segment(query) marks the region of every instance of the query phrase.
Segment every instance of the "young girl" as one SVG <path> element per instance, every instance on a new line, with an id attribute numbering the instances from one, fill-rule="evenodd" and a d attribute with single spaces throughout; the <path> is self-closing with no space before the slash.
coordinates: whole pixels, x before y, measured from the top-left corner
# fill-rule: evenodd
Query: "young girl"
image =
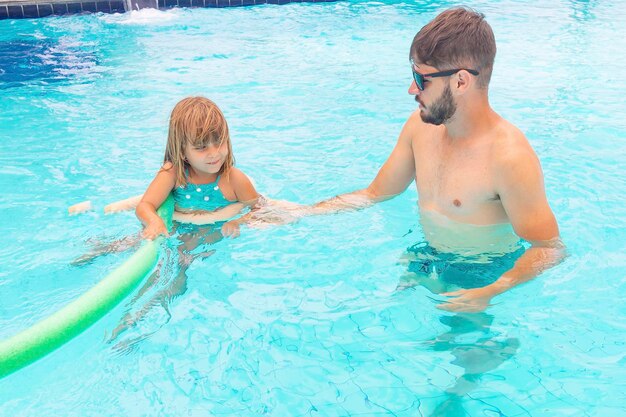
<path id="1" fill-rule="evenodd" d="M 242 171 L 234 167 L 234 160 L 228 126 L 220 109 L 209 99 L 202 97 L 190 97 L 182 100 L 175 106 L 171 114 L 168 137 L 163 165 L 147 189 L 136 208 L 136 215 L 144 226 L 142 237 L 152 239 L 161 234 L 167 234 L 166 228 L 161 218 L 157 215 L 156 210 L 172 191 L 175 202 L 175 220 L 188 223 L 204 223 L 231 217 L 244 207 L 254 205 L 260 197 L 249 179 Z M 227 236 L 238 236 L 241 219 L 227 221 L 222 226 L 222 235 Z M 243 203 L 235 206 L 230 206 L 234 203 Z M 202 214 L 212 214 L 213 216 L 202 216 Z"/>
<path id="2" fill-rule="evenodd" d="M 120 334 L 133 327 L 146 315 L 153 305 L 162 304 L 169 318 L 169 306 L 172 300 L 186 291 L 187 283 L 186 271 L 195 258 L 205 258 L 213 254 L 214 250 L 207 248 L 227 236 L 234 237 L 239 234 L 239 226 L 248 216 L 225 222 L 219 229 L 219 224 L 200 228 L 188 227 L 184 223 L 203 224 L 220 222 L 236 215 L 247 206 L 255 205 L 260 198 L 249 178 L 241 171 L 234 167 L 234 160 L 227 122 L 217 105 L 205 97 L 189 97 L 180 101 L 172 110 L 163 165 L 143 195 L 111 204 L 105 208 L 105 212 L 121 211 L 136 206 L 136 215 L 144 226 L 141 237 L 149 239 L 168 234 L 165 224 L 155 211 L 172 192 L 175 203 L 174 217 L 179 242 L 177 246 L 178 266 L 172 279 L 164 263 L 151 275 L 132 301 L 131 305 L 145 298 L 150 298 L 143 307 L 134 312 L 128 311 L 119 325 L 112 331 L 111 340 L 115 340 Z M 138 244 L 141 240 L 137 235 L 112 244 L 106 245 L 80 258 L 74 264 L 86 263 L 98 256 L 127 249 Z M 142 334 L 135 340 L 141 340 L 149 335 Z M 70 213 L 80 211 L 80 204 L 78 210 L 70 208 Z M 159 291 L 151 296 L 155 288 L 161 287 Z M 199 247 L 204 249 L 198 253 Z"/>
<path id="3" fill-rule="evenodd" d="M 227 123 L 222 113 L 215 103 L 205 97 L 189 97 L 180 101 L 174 108 L 170 117 L 169 131 L 163 165 L 144 194 L 111 203 L 104 207 L 105 214 L 135 209 L 137 216 L 144 225 L 142 236 L 151 240 L 160 234 L 168 234 L 162 221 L 155 211 L 165 200 L 170 192 L 174 193 L 175 205 L 174 220 L 181 223 L 189 223 L 198 225 L 211 224 L 230 219 L 240 213 L 245 207 L 254 205 L 260 197 L 249 178 L 241 171 L 234 167 L 234 161 Z M 244 222 L 243 218 L 225 223 L 222 227 L 223 235 L 235 237 L 239 234 L 239 225 Z M 68 211 L 70 215 L 82 213 L 93 209 L 90 201 L 85 201 L 69 207 Z"/>

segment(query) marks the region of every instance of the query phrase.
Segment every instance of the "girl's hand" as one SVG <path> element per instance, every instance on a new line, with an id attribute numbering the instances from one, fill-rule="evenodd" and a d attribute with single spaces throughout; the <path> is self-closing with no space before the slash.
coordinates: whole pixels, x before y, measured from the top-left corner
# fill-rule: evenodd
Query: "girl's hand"
<path id="1" fill-rule="evenodd" d="M 240 228 L 239 224 L 236 220 L 232 220 L 222 225 L 222 235 L 225 237 L 237 238 L 240 234 Z"/>
<path id="2" fill-rule="evenodd" d="M 142 233 L 142 237 L 149 240 L 152 240 L 161 235 L 168 236 L 168 232 L 166 227 L 162 219 L 159 218 L 152 221 L 145 226 Z"/>

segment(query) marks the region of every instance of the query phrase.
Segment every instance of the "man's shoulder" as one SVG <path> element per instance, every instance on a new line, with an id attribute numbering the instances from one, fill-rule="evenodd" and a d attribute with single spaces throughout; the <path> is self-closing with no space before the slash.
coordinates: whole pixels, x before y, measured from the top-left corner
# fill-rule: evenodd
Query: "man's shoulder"
<path id="1" fill-rule="evenodd" d="M 435 138 L 443 130 L 443 126 L 439 126 L 427 123 L 422 120 L 419 109 L 416 109 L 409 117 L 406 123 L 405 122 L 404 132 L 408 139 L 413 143 L 422 143 L 427 140 Z"/>
<path id="2" fill-rule="evenodd" d="M 422 120 L 421 116 L 421 112 L 419 108 L 410 115 L 405 125 L 415 128 L 424 129 L 428 129 L 437 128 L 438 126 L 431 124 L 426 123 Z"/>
<path id="3" fill-rule="evenodd" d="M 496 129 L 496 134 L 492 146 L 492 158 L 495 169 L 510 169 L 514 167 L 518 167 L 522 168 L 528 164 L 535 164 L 538 160 L 537 156 L 529 141 L 523 132 L 513 124 L 503 119 Z"/>

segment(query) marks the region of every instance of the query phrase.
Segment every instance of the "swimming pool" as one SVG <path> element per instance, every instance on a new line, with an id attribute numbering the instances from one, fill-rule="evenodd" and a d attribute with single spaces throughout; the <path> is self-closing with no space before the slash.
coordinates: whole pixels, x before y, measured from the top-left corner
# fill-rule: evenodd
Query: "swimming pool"
<path id="1" fill-rule="evenodd" d="M 536 279 L 497 298 L 498 304 L 483 314 L 462 317 L 436 310 L 432 294 L 422 287 L 395 290 L 407 267 L 399 261 L 408 247 L 423 240 L 413 188 L 395 199 L 360 212 L 312 218 L 284 227 L 245 231 L 239 239 L 216 243 L 214 255 L 189 267 L 185 291 L 163 306 L 157 302 L 137 325 L 108 342 L 126 312 L 139 313 L 173 279 L 168 274 L 136 302 L 122 304 L 79 337 L 38 362 L 0 381 L 0 416 L 61 415 L 200 415 L 345 416 L 349 415 L 608 416 L 624 414 L 624 322 L 626 217 L 624 176 L 626 117 L 622 102 L 626 18 L 614 12 L 618 3 L 561 1 L 538 7 L 534 2 L 473 2 L 494 27 L 499 49 L 491 89 L 492 105 L 527 134 L 542 161 L 548 194 L 570 254 L 565 262 Z M 129 254 L 111 255 L 79 268 L 69 264 L 89 248 L 87 241 L 123 235 L 138 228 L 133 214 L 66 216 L 67 205 L 89 198 L 98 206 L 142 191 L 162 159 L 168 114 L 175 102 L 186 95 L 203 94 L 218 102 L 230 125 L 236 159 L 266 196 L 307 203 L 365 186 L 387 156 L 415 103 L 406 92 L 410 79 L 407 51 L 414 33 L 450 2 L 343 2 L 217 10 L 176 10 L 0 22 L 0 121 L 2 236 L 0 243 L 0 339 L 4 339 L 43 318 L 89 289 Z"/>

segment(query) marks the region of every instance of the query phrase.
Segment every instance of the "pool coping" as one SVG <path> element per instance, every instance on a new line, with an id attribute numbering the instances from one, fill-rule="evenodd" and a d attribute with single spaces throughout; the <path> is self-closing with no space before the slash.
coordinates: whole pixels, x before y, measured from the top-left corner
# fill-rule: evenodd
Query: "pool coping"
<path id="1" fill-rule="evenodd" d="M 11 19 L 36 18 L 86 13 L 124 13 L 131 10 L 137 10 L 145 8 L 166 9 L 177 7 L 191 7 L 214 8 L 251 6 L 265 4 L 281 5 L 291 3 L 308 3 L 333 2 L 338 0 L 86 0 L 82 1 L 70 0 L 0 0 L 0 20 Z"/>

